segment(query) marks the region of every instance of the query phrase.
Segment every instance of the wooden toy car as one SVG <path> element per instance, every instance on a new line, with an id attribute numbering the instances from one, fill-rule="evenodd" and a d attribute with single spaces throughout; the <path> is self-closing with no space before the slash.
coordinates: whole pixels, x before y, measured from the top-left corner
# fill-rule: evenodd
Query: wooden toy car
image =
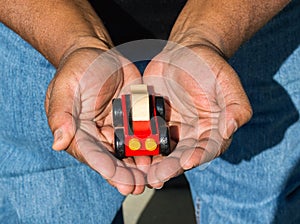
<path id="1" fill-rule="evenodd" d="M 131 85 L 131 94 L 123 95 L 119 98 L 113 99 L 113 124 L 115 132 L 114 135 L 114 143 L 116 156 L 120 159 L 133 156 L 152 156 L 160 154 L 167 155 L 170 153 L 170 148 L 169 129 L 166 124 L 165 119 L 165 114 L 164 97 L 149 95 L 147 85 L 140 84 L 140 85 Z"/>

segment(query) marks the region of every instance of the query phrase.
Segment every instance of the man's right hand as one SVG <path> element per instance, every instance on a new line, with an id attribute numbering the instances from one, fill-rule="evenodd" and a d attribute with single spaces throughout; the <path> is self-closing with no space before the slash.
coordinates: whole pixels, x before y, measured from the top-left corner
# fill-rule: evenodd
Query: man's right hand
<path id="1" fill-rule="evenodd" d="M 46 113 L 48 118 L 49 125 L 54 135 L 54 139 L 53 148 L 57 150 L 65 150 L 79 160 L 87 164 L 103 176 L 108 182 L 119 190 L 122 194 L 126 195 L 131 193 L 138 194 L 144 191 L 145 186 L 144 173 L 137 168 L 134 160 L 130 159 L 119 160 L 114 157 L 113 140 L 114 133 L 112 125 L 111 111 L 112 107 L 112 99 L 118 96 L 121 90 L 129 84 L 141 82 L 141 75 L 134 65 L 121 56 L 111 51 L 103 51 L 98 49 L 84 48 L 75 51 L 67 56 L 61 63 L 57 73 L 51 82 L 48 89 L 45 104 Z"/>

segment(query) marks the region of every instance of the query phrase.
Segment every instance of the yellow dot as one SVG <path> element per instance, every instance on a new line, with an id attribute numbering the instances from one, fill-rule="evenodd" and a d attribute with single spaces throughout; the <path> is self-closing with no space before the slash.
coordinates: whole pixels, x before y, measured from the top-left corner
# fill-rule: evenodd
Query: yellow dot
<path id="1" fill-rule="evenodd" d="M 145 145 L 146 149 L 150 151 L 152 151 L 156 149 L 157 148 L 157 144 L 154 139 L 150 138 L 148 138 L 147 140 L 146 138 Z"/>
<path id="2" fill-rule="evenodd" d="M 133 138 L 129 140 L 129 148 L 132 150 L 136 150 L 140 149 L 141 145 L 140 141 L 138 139 L 134 138 Z"/>

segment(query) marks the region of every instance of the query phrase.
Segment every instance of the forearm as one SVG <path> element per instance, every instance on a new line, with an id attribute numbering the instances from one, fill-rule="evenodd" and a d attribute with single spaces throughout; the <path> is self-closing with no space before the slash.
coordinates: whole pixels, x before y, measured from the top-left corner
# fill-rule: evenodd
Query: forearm
<path id="1" fill-rule="evenodd" d="M 171 32 L 169 40 L 176 42 L 185 46 L 194 45 L 200 43 L 211 45 L 228 59 L 238 49 L 241 44 L 247 40 L 258 30 L 291 1 L 287 0 L 271 0 L 273 1 L 261 0 L 252 1 L 246 0 L 189 0 L 179 16 Z"/>
<path id="2" fill-rule="evenodd" d="M 57 67 L 62 57 L 77 48 L 84 47 L 94 47 L 102 49 L 108 49 L 112 44 L 108 34 L 101 21 L 86 0 L 21 0 L 0 0 L 0 21 L 15 31 L 46 57 L 53 65 Z"/>

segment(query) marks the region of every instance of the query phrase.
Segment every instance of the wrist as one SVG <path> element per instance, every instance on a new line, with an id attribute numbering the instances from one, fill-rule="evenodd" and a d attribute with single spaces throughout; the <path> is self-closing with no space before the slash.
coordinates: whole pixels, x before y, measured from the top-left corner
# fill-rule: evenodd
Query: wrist
<path id="1" fill-rule="evenodd" d="M 66 23 L 61 26 L 52 27 L 52 24 L 48 27 L 46 31 L 49 37 L 50 38 L 43 38 L 43 35 L 36 39 L 37 41 L 33 46 L 37 48 L 55 67 L 58 67 L 65 58 L 72 53 L 77 50 L 85 48 L 85 49 L 90 48 L 99 49 L 105 51 L 113 47 L 113 44 L 107 31 L 102 23 L 100 19 L 85 17 L 87 16 L 82 16 L 72 15 L 74 21 L 79 21 L 75 28 L 73 23 Z M 57 32 L 55 35 L 55 30 Z"/>
<path id="2" fill-rule="evenodd" d="M 215 49 L 227 58 L 231 57 L 240 46 L 240 45 L 246 41 L 258 30 L 290 2 L 288 0 L 268 1 L 260 0 L 256 1 L 238 0 L 227 1 L 225 0 L 189 0 L 178 17 L 171 32 L 169 40 L 185 46 L 188 46 L 197 44 L 210 46 Z"/>
<path id="3" fill-rule="evenodd" d="M 214 51 L 226 60 L 229 58 L 230 53 L 226 51 L 224 40 L 213 31 L 205 28 L 201 29 L 201 27 L 196 28 L 198 29 L 190 29 L 184 32 L 180 32 L 177 30 L 173 29 L 171 34 L 169 38 L 169 41 L 173 42 L 180 45 L 184 47 L 193 48 L 198 47 L 203 48 Z"/>
<path id="4" fill-rule="evenodd" d="M 102 51 L 106 51 L 113 47 L 112 43 L 111 42 L 106 40 L 99 37 L 91 36 L 85 36 L 81 37 L 76 37 L 73 42 L 69 45 L 61 56 L 58 61 L 58 67 L 62 64 L 63 64 L 67 57 L 76 51 L 80 50 L 81 49 L 97 49 Z"/>
<path id="5" fill-rule="evenodd" d="M 62 59 L 71 52 L 79 48 L 83 48 L 94 47 L 102 49 L 109 49 L 112 45 L 110 38 L 101 20 L 96 14 L 86 0 L 81 0 L 71 1 L 67 0 L 53 1 L 42 0 L 40 1 L 25 0 L 23 1 L 7 1 L 0 6 L 0 21 L 7 25 L 29 43 L 42 54 L 57 68 Z"/>

